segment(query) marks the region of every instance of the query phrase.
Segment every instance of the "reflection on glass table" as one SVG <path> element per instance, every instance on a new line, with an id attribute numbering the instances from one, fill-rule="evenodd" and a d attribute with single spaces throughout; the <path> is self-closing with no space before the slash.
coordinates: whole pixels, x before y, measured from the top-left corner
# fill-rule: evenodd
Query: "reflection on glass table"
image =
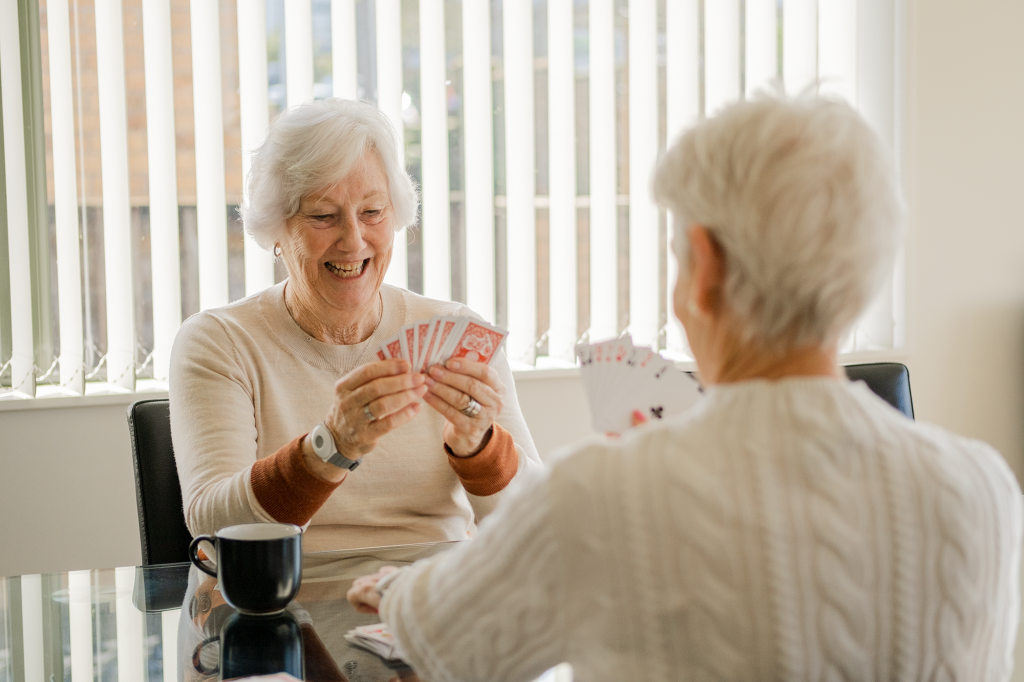
<path id="1" fill-rule="evenodd" d="M 344 634 L 355 626 L 377 623 L 379 617 L 355 612 L 344 597 L 354 578 L 376 572 L 382 565 L 406 565 L 449 548 L 452 542 L 305 554 L 301 589 L 282 615 L 271 617 L 247 617 L 236 613 L 221 597 L 214 579 L 187 563 L 0 578 L 0 682 L 31 680 L 89 680 L 133 682 L 228 680 L 238 675 L 288 671 L 300 679 L 322 682 L 370 682 L 420 679 L 407 667 L 385 661 L 345 641 Z M 563 665 L 543 675 L 544 682 L 571 682 L 571 671 Z"/>

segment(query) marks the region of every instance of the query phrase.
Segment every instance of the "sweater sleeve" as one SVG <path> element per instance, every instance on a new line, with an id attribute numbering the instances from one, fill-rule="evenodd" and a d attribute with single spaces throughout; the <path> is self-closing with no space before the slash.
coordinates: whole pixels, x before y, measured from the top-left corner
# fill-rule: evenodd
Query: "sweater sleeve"
<path id="1" fill-rule="evenodd" d="M 187 526 L 193 535 L 215 532 L 219 528 L 233 524 L 276 521 L 305 525 L 337 486 L 319 480 L 305 468 L 297 439 L 283 446 L 273 456 L 257 461 L 257 438 L 254 405 L 254 389 L 247 371 L 224 324 L 213 314 L 201 313 L 188 319 L 177 334 L 172 352 L 170 382 L 170 412 L 173 443 Z"/>
<path id="2" fill-rule="evenodd" d="M 492 440 L 497 449 L 492 453 L 488 453 L 492 444 L 476 456 L 463 461 L 467 463 L 482 455 L 491 454 L 491 458 L 480 459 L 480 469 L 473 463 L 472 476 L 475 484 L 468 485 L 459 463 L 453 463 L 453 468 L 462 481 L 478 523 L 492 511 L 508 489 L 523 481 L 533 480 L 542 475 L 545 468 L 536 449 L 519 404 L 512 372 L 504 352 L 499 352 L 492 362 L 492 366 L 497 372 L 503 388 L 503 410 L 495 423 L 495 433 Z M 498 427 L 508 435 L 507 439 L 503 437 L 495 443 L 495 439 L 499 434 Z M 480 485 L 484 478 L 488 479 L 486 485 Z M 487 467 L 482 464 L 489 460 Z"/>
<path id="3" fill-rule="evenodd" d="M 304 436 L 299 436 L 284 446 L 273 455 L 257 461 L 252 465 L 250 483 L 254 495 L 263 511 L 275 521 L 305 526 L 333 492 L 344 480 L 334 483 L 327 482 L 314 475 L 306 466 L 301 444 Z"/>
<path id="4" fill-rule="evenodd" d="M 396 638 L 403 656 L 422 677 L 437 681 L 478 679 L 531 680 L 565 659 L 567 625 L 559 601 L 566 591 L 546 479 L 533 486 L 517 487 L 482 525 L 476 538 L 400 571 L 386 589 L 379 613 Z"/>

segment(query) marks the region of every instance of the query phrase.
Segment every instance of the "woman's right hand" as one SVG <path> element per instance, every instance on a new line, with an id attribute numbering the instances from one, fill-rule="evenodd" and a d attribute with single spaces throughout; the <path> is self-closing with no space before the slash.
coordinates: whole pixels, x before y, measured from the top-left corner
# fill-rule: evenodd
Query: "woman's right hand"
<path id="1" fill-rule="evenodd" d="M 335 402 L 325 422 L 333 437 L 339 452 L 349 459 L 356 460 L 374 449 L 378 440 L 389 432 L 411 420 L 420 410 L 420 399 L 427 390 L 423 374 L 410 372 L 410 363 L 402 359 L 389 359 L 359 366 L 340 379 L 335 385 Z"/>

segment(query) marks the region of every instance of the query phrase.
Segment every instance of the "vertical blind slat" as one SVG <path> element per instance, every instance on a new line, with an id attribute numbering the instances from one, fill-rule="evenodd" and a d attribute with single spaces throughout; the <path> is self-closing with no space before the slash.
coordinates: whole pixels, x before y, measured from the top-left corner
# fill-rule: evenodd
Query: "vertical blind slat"
<path id="1" fill-rule="evenodd" d="M 536 357 L 537 317 L 535 181 L 533 15 L 531 2 L 503 2 L 503 54 L 507 217 L 506 223 L 507 285 L 507 309 L 509 332 L 507 348 L 510 361 L 533 365 Z"/>
<path id="2" fill-rule="evenodd" d="M 777 9 L 776 0 L 746 0 L 745 40 L 745 91 L 748 98 L 759 91 L 768 89 L 778 76 L 777 46 L 778 42 L 777 25 Z"/>
<path id="3" fill-rule="evenodd" d="M 820 89 L 822 93 L 841 97 L 853 106 L 857 106 L 857 35 L 858 31 L 857 8 L 857 0 L 832 0 L 820 4 L 818 23 L 818 76 L 821 82 Z"/>
<path id="4" fill-rule="evenodd" d="M 85 387 L 84 354 L 78 215 L 78 188 L 76 170 L 72 73 L 71 68 L 69 15 L 67 0 L 50 0 L 47 4 L 47 22 L 49 61 L 53 172 L 56 230 L 57 272 L 60 331 L 60 373 L 61 387 L 68 392 L 82 396 Z"/>
<path id="5" fill-rule="evenodd" d="M 346 99 L 358 99 L 357 47 L 355 0 L 331 0 L 332 50 L 332 78 L 333 96 Z"/>
<path id="6" fill-rule="evenodd" d="M 312 15 L 311 0 L 284 0 L 285 12 L 286 89 L 287 105 L 292 106 L 306 102 L 313 99 L 313 87 L 314 79 L 313 64 Z"/>
<path id="7" fill-rule="evenodd" d="M 377 104 L 392 123 L 399 140 L 399 152 L 404 164 L 404 123 L 402 115 L 404 85 L 402 55 L 401 5 L 399 0 L 377 0 L 375 8 L 376 16 Z M 408 250 L 409 230 L 404 230 L 395 235 L 391 262 L 385 277 L 385 283 L 405 288 L 408 282 Z"/>
<path id="8" fill-rule="evenodd" d="M 491 44 L 490 35 L 491 27 L 489 2 L 462 2 L 463 71 L 465 156 L 467 305 L 490 322 L 495 322 L 494 191 Z"/>
<path id="9" fill-rule="evenodd" d="M 888 0 L 857 0 L 857 25 L 856 48 L 857 108 L 891 151 L 898 162 L 897 128 L 899 101 L 897 97 L 897 70 L 893 66 L 901 61 L 896 52 L 897 13 L 893 3 Z M 894 276 L 884 286 L 878 298 L 862 319 L 860 325 L 874 343 L 884 347 L 900 347 L 904 344 L 905 296 L 905 261 L 902 255 L 897 260 Z"/>
<path id="10" fill-rule="evenodd" d="M 122 20 L 122 6 L 120 0 L 98 0 L 95 5 L 98 84 L 101 151 L 107 333 L 107 351 L 106 358 L 108 382 L 123 389 L 135 390 L 135 343 L 133 266 L 131 236 L 125 77 Z"/>
<path id="11" fill-rule="evenodd" d="M 617 185 L 615 59 L 614 26 L 615 9 L 613 0 L 590 0 L 588 10 L 589 36 L 589 67 L 590 239 L 590 322 L 589 337 L 592 342 L 617 336 L 619 324 L 617 244 Z"/>
<path id="12" fill-rule="evenodd" d="M 44 682 L 45 678 L 43 615 L 42 575 L 38 574 L 21 576 L 22 637 L 24 656 L 24 678 L 26 682 Z"/>
<path id="13" fill-rule="evenodd" d="M 817 77 L 817 0 L 786 0 L 783 6 L 783 76 L 787 94 L 798 95 L 814 83 Z"/>
<path id="14" fill-rule="evenodd" d="M 269 121 L 265 0 L 240 0 L 237 4 L 237 21 L 239 56 L 239 79 L 240 125 L 242 156 L 243 196 L 248 198 L 248 176 L 251 165 L 251 153 L 264 141 Z M 245 286 L 246 295 L 251 295 L 274 285 L 274 266 L 272 254 L 259 246 L 248 234 L 244 241 Z"/>
<path id="15" fill-rule="evenodd" d="M 685 130 L 697 122 L 700 117 L 700 76 L 698 68 L 700 61 L 700 9 L 698 0 L 680 0 L 666 3 L 666 119 L 667 139 L 670 144 Z M 673 291 L 678 272 L 678 265 L 672 253 L 672 244 L 675 237 L 675 217 L 670 212 L 667 218 L 667 251 L 665 255 L 667 272 L 666 311 L 666 349 L 675 354 L 686 352 L 685 332 L 674 314 Z M 685 234 L 679 234 L 677 238 L 686 239 Z"/>
<path id="16" fill-rule="evenodd" d="M 132 598 L 135 582 L 135 573 L 137 569 L 133 567 L 115 568 L 115 584 L 117 596 L 115 606 L 118 680 L 144 680 L 144 669 L 143 614 L 133 605 Z"/>
<path id="17" fill-rule="evenodd" d="M 650 181 L 658 152 L 657 30 L 657 5 L 655 0 L 629 0 L 629 145 L 630 229 L 630 331 L 636 345 L 657 347 L 659 332 L 658 264 L 659 260 L 659 211 L 651 195 Z"/>
<path id="18" fill-rule="evenodd" d="M 575 100 L 574 27 L 574 9 L 572 0 L 548 0 L 548 78 L 550 210 L 549 214 L 550 318 L 548 337 L 549 357 L 574 363 L 574 349 L 577 338 L 577 252 Z"/>
<path id="19" fill-rule="evenodd" d="M 422 200 L 423 274 L 424 294 L 432 298 L 447 300 L 451 298 L 450 216 L 448 146 L 448 122 L 446 77 L 444 0 L 420 0 L 419 7 L 421 92 Z"/>
<path id="20" fill-rule="evenodd" d="M 896 71 L 893 67 L 897 60 L 895 47 L 896 13 L 891 0 L 857 0 L 857 19 L 859 27 L 857 35 L 857 108 L 891 151 L 895 149 L 895 127 L 897 107 L 896 90 Z"/>
<path id="21" fill-rule="evenodd" d="M 2 84 L 8 243 L 9 252 L 12 341 L 11 381 L 14 390 L 29 396 L 35 396 L 34 339 L 32 317 L 31 271 L 28 195 L 22 99 L 21 63 L 18 7 L 16 2 L 1 2 L 0 7 L 0 77 Z"/>
<path id="22" fill-rule="evenodd" d="M 93 680 L 93 664 L 92 583 L 91 571 L 83 570 L 68 572 L 69 589 L 68 595 L 70 639 L 71 669 L 72 681 Z"/>
<path id="23" fill-rule="evenodd" d="M 149 182 L 154 341 L 153 358 L 154 379 L 164 380 L 168 379 L 171 347 L 181 322 L 181 297 L 179 255 L 179 237 L 172 53 L 169 0 L 143 0 L 143 16 Z"/>
<path id="24" fill-rule="evenodd" d="M 224 144 L 222 92 L 218 3 L 201 0 L 191 0 L 191 14 L 195 139 L 197 215 L 199 252 L 200 308 L 204 310 L 225 305 L 229 302 Z"/>
<path id="25" fill-rule="evenodd" d="M 711 117 L 724 106 L 739 99 L 741 94 L 740 81 L 740 13 L 739 0 L 717 0 L 705 4 L 705 112 Z"/>

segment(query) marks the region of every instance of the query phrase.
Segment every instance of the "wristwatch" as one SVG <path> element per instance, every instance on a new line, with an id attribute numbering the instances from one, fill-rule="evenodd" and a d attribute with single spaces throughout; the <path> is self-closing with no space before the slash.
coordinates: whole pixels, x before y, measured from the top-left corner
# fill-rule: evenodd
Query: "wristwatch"
<path id="1" fill-rule="evenodd" d="M 351 471 L 356 469 L 361 464 L 361 459 L 351 460 L 340 453 L 337 449 L 332 434 L 323 423 L 319 423 L 310 434 L 310 441 L 316 455 L 325 462 L 340 468 Z"/>

